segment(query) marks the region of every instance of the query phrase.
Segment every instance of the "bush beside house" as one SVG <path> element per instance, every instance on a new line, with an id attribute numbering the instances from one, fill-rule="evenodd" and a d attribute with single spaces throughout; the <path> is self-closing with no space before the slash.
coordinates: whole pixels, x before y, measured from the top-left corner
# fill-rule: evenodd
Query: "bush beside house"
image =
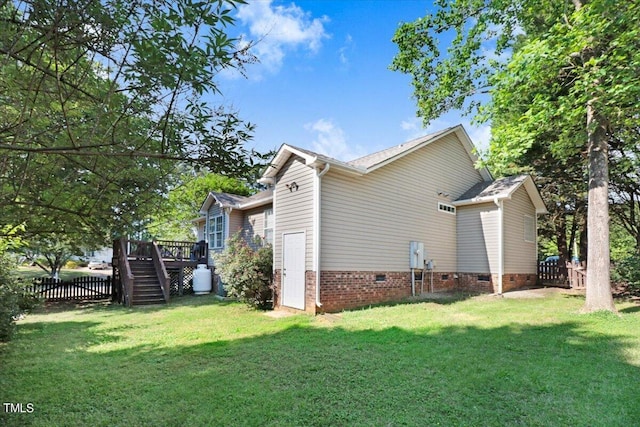
<path id="1" fill-rule="evenodd" d="M 272 308 L 273 296 L 272 284 L 273 280 L 273 253 L 271 245 L 257 244 L 258 249 L 254 250 L 242 237 L 240 233 L 237 233 L 226 241 L 225 250 L 216 257 L 217 267 L 228 295 L 242 300 L 252 307 L 263 310 Z"/>

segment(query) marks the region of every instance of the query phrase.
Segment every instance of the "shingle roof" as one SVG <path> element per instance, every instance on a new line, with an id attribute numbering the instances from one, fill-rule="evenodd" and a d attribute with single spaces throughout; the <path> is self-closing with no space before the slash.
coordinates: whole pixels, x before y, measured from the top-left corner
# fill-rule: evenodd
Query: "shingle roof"
<path id="1" fill-rule="evenodd" d="M 210 194 L 223 206 L 229 206 L 234 207 L 242 202 L 247 199 L 247 197 L 233 194 L 229 193 L 217 192 L 211 192 Z"/>
<path id="2" fill-rule="evenodd" d="M 423 143 L 449 131 L 453 128 L 451 127 L 446 129 L 433 133 L 418 138 L 393 147 L 376 152 L 354 160 L 347 162 L 347 164 L 357 167 L 369 168 L 390 159 Z"/>
<path id="3" fill-rule="evenodd" d="M 272 201 L 273 197 L 273 189 L 269 189 L 248 197 L 229 193 L 217 192 L 210 192 L 204 202 L 201 208 L 201 212 L 205 211 L 214 203 L 220 203 L 222 207 L 228 207 L 236 209 L 247 209 L 252 207 L 261 206 Z"/>
<path id="4" fill-rule="evenodd" d="M 303 158 L 307 166 L 314 168 L 330 166 L 351 174 L 362 175 L 372 172 L 402 157 L 451 133 L 455 133 L 474 164 L 477 158 L 473 150 L 473 145 L 462 125 L 457 125 L 413 140 L 351 161 L 343 162 L 312 151 L 287 144 L 283 144 L 269 166 L 265 170 L 260 181 L 264 183 L 271 183 L 291 155 L 297 155 Z M 487 168 L 481 168 L 479 171 L 484 180 L 488 181 L 493 179 Z"/>
<path id="5" fill-rule="evenodd" d="M 253 195 L 249 197 L 244 198 L 240 203 L 241 207 L 247 205 L 260 205 L 262 202 L 267 203 L 273 199 L 273 187 L 268 189 L 260 192 Z"/>
<path id="6" fill-rule="evenodd" d="M 475 185 L 459 197 L 456 201 L 492 198 L 501 198 L 508 197 L 514 189 L 521 185 L 528 177 L 528 175 L 518 175 L 498 179 L 492 182 L 481 182 Z"/>

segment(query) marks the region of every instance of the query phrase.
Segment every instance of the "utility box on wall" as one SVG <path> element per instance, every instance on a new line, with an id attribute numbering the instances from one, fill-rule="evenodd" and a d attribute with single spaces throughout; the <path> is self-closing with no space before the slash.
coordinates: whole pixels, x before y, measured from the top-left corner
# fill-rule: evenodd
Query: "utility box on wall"
<path id="1" fill-rule="evenodd" d="M 410 243 L 410 269 L 423 269 L 424 267 L 425 254 L 424 251 L 424 245 L 422 242 L 412 241 Z"/>

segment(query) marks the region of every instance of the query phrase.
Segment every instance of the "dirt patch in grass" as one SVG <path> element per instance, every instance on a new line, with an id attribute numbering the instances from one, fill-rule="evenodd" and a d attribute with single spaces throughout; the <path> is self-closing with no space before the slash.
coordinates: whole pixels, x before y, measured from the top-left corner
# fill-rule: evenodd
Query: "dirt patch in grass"
<path id="1" fill-rule="evenodd" d="M 547 287 L 543 288 L 536 288 L 519 290 L 511 291 L 507 292 L 502 295 L 505 298 L 521 299 L 540 298 L 544 298 L 554 294 L 579 295 L 584 295 L 585 291 L 581 290 L 553 287 Z"/>

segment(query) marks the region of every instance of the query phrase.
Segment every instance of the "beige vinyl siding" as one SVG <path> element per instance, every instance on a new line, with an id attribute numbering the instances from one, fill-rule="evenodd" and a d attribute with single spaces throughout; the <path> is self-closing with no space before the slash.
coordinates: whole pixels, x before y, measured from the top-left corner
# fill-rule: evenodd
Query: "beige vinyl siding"
<path id="1" fill-rule="evenodd" d="M 458 256 L 458 272 L 465 273 L 499 273 L 499 214 L 497 206 L 493 203 L 484 203 L 476 205 L 461 206 L 457 208 Z"/>
<path id="2" fill-rule="evenodd" d="M 332 169 L 322 178 L 321 211 L 321 270 L 374 271 L 404 271 L 409 269 L 409 242 L 414 240 L 424 242 L 427 259 L 434 259 L 437 271 L 455 271 L 457 263 L 456 246 L 456 216 L 449 213 L 438 211 L 438 202 L 450 203 L 482 179 L 456 135 L 451 134 L 366 175 L 358 176 L 342 174 Z M 447 193 L 448 197 L 438 196 L 438 192 Z"/>
<path id="3" fill-rule="evenodd" d="M 536 214 L 534 207 L 528 194 L 523 186 L 514 192 L 511 199 L 504 201 L 504 232 L 505 240 L 504 273 L 530 273 L 535 274 L 537 270 L 537 251 L 535 235 L 532 243 L 525 241 L 525 215 L 532 217 L 535 225 Z"/>
<path id="4" fill-rule="evenodd" d="M 236 232 L 242 232 L 244 217 L 243 212 L 238 210 L 233 209 L 229 214 L 229 234 L 226 238 L 233 236 Z"/>
<path id="5" fill-rule="evenodd" d="M 277 178 L 273 208 L 275 213 L 274 234 L 274 268 L 280 269 L 282 260 L 282 234 L 287 232 L 306 231 L 306 249 L 305 270 L 312 270 L 313 262 L 313 182 L 315 171 L 311 168 L 305 165 L 303 160 L 296 156 L 292 156 L 283 166 Z M 286 188 L 286 184 L 290 184 L 294 182 L 298 185 L 298 190 L 290 191 Z"/>
<path id="6" fill-rule="evenodd" d="M 256 236 L 264 237 L 264 213 L 266 209 L 272 209 L 272 203 L 261 207 L 251 209 L 244 212 L 243 235 L 246 241 L 253 245 L 253 241 Z"/>

